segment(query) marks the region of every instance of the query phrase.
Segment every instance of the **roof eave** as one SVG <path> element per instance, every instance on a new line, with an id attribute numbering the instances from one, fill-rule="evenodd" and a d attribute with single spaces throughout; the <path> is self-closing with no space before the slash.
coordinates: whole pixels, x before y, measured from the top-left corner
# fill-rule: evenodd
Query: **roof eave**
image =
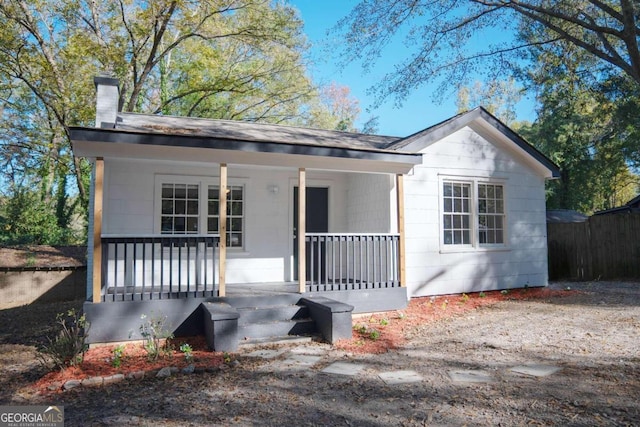
<path id="1" fill-rule="evenodd" d="M 390 170 L 407 172 L 415 165 L 421 163 L 422 154 L 397 152 L 378 150 L 361 150 L 350 148 L 320 146 L 297 144 L 261 142 L 216 138 L 191 135 L 178 135 L 163 133 L 136 132 L 108 129 L 72 127 L 70 133 L 75 155 L 81 157 L 102 157 L 105 147 L 132 147 L 141 148 L 152 147 L 170 149 L 190 149 L 221 152 L 238 152 L 270 155 L 297 156 L 310 156 L 316 158 L 329 158 L 356 161 L 383 163 L 389 163 Z M 152 151 L 148 150 L 150 160 L 154 158 Z"/>

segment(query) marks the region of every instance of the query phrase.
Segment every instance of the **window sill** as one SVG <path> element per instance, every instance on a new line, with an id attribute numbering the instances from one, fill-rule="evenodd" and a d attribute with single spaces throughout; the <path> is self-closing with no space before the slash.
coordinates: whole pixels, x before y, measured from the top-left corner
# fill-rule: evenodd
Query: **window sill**
<path id="1" fill-rule="evenodd" d="M 508 252 L 512 250 L 507 246 L 482 246 L 478 247 L 466 246 L 464 247 L 457 247 L 445 248 L 441 247 L 439 253 L 443 254 L 462 253 L 474 253 L 497 252 Z"/>
<path id="2" fill-rule="evenodd" d="M 242 248 L 231 248 L 227 247 L 226 251 L 227 253 L 227 257 L 238 258 L 247 257 L 251 255 L 251 253 L 247 251 Z"/>

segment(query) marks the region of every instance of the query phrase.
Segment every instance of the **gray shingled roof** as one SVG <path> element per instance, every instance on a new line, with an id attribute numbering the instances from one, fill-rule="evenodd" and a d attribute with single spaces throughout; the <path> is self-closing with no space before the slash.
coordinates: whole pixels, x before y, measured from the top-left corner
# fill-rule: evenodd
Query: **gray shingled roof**
<path id="1" fill-rule="evenodd" d="M 167 116 L 130 113 L 119 113 L 116 129 L 124 131 L 166 134 L 170 135 L 195 136 L 232 140 L 290 144 L 378 151 L 396 152 L 385 148 L 401 138 L 384 136 L 314 129 L 271 124 L 236 121 Z"/>

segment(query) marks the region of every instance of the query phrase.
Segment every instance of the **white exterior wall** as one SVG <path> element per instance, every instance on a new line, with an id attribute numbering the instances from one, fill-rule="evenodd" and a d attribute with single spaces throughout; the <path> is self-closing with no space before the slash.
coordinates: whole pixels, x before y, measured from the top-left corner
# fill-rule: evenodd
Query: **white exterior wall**
<path id="1" fill-rule="evenodd" d="M 293 189 L 297 184 L 298 170 L 238 166 L 228 165 L 228 185 L 243 184 L 245 189 L 244 248 L 227 248 L 227 284 L 237 283 L 280 282 L 292 280 L 293 226 Z M 156 186 L 161 177 L 174 176 L 178 179 L 203 179 L 218 184 L 219 164 L 202 165 L 115 159 L 106 159 L 105 166 L 103 234 L 133 235 L 160 234 L 159 213 L 156 207 Z M 347 198 L 349 183 L 348 175 L 344 173 L 335 173 L 307 170 L 307 186 L 329 187 L 329 232 L 348 232 Z M 278 188 L 277 192 L 272 191 L 274 187 Z"/>
<path id="2" fill-rule="evenodd" d="M 347 206 L 348 214 L 347 223 L 349 233 L 388 233 L 393 232 L 397 229 L 396 222 L 395 203 L 391 203 L 395 198 L 395 188 L 392 182 L 393 176 L 377 174 L 350 174 L 348 181 Z"/>
<path id="3" fill-rule="evenodd" d="M 544 179 L 507 148 L 494 145 L 466 127 L 423 149 L 423 164 L 415 167 L 413 173 L 405 178 L 406 268 L 409 296 L 417 296 L 471 292 L 529 286 L 547 286 L 547 256 Z M 442 177 L 493 179 L 497 180 L 505 186 L 506 234 L 507 243 L 503 248 L 493 249 L 478 247 L 467 249 L 441 246 L 441 181 Z"/>

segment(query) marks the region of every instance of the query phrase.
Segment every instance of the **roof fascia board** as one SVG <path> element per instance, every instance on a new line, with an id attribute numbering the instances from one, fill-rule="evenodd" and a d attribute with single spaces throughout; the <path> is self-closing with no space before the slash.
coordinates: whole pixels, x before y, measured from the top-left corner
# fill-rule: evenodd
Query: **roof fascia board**
<path id="1" fill-rule="evenodd" d="M 475 123 L 480 123 L 483 128 L 491 127 L 500 135 L 502 135 L 507 142 L 518 151 L 530 159 L 535 161 L 547 172 L 542 174 L 549 178 L 560 178 L 560 168 L 533 146 L 483 108 L 479 107 L 464 114 L 462 114 L 425 130 L 417 133 L 403 140 L 399 141 L 399 151 L 408 152 L 413 152 L 420 151 L 432 144 L 450 135 L 467 126 L 477 130 L 473 125 Z M 482 126 L 483 123 L 487 124 Z"/>
<path id="2" fill-rule="evenodd" d="M 125 131 L 109 130 L 94 128 L 70 128 L 71 137 L 72 141 L 94 141 L 107 142 L 113 144 L 133 144 L 149 146 L 170 146 L 209 149 L 232 150 L 269 153 L 302 155 L 369 160 L 417 164 L 421 163 L 421 153 L 399 153 L 387 151 L 365 150 L 331 147 L 322 147 L 309 145 L 245 141 L 193 136 L 129 132 Z M 87 157 L 92 157 L 99 154 L 90 153 Z"/>
<path id="3" fill-rule="evenodd" d="M 396 157 L 393 161 L 384 161 L 379 158 L 369 159 L 341 157 L 328 158 L 323 156 L 275 153 L 271 152 L 232 150 L 213 148 L 198 148 L 173 145 L 153 145 L 109 142 L 77 139 L 72 139 L 74 154 L 81 157 L 96 158 L 94 157 L 168 161 L 198 163 L 223 163 L 274 167 L 297 168 L 302 167 L 318 170 L 392 174 L 406 174 L 415 166 L 417 157 L 403 158 Z"/>

